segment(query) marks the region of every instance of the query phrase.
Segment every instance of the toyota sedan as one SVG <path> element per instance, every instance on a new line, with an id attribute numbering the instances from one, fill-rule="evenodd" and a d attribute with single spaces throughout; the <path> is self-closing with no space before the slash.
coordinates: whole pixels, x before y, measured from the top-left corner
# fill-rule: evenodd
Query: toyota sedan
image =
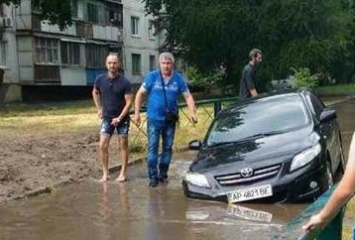
<path id="1" fill-rule="evenodd" d="M 268 93 L 247 101 L 239 103 L 221 111 L 211 124 L 203 141 L 195 140 L 189 143 L 189 149 L 198 151 L 197 157 L 192 163 L 182 182 L 185 195 L 192 198 L 212 199 L 226 201 L 231 203 L 248 201 L 269 202 L 295 202 L 311 200 L 319 196 L 331 186 L 337 173 L 342 173 L 344 164 L 340 131 L 336 118 L 336 111 L 325 106 L 323 102 L 313 93 L 307 90 L 293 90 L 289 91 Z"/>

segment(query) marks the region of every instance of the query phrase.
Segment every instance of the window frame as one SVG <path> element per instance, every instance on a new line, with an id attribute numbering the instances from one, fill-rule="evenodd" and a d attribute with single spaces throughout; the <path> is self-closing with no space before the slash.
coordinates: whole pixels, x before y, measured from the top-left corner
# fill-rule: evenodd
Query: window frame
<path id="1" fill-rule="evenodd" d="M 80 66 L 81 64 L 80 58 L 81 54 L 81 44 L 76 42 L 65 41 L 61 41 L 61 61 L 62 65 L 69 66 Z M 65 55 L 65 56 L 62 55 L 66 54 Z"/>
<path id="2" fill-rule="evenodd" d="M 131 57 L 132 69 L 132 75 L 135 76 L 141 76 L 142 72 L 141 70 L 142 70 L 141 58 L 141 54 L 132 53 Z"/>
<path id="3" fill-rule="evenodd" d="M 134 36 L 139 36 L 139 24 L 140 18 L 136 16 L 131 16 L 131 35 Z"/>
<path id="4" fill-rule="evenodd" d="M 154 22 L 153 20 L 149 20 L 148 23 L 148 35 L 149 39 L 154 40 L 155 38 L 155 29 Z"/>
<path id="5" fill-rule="evenodd" d="M 35 62 L 36 64 L 55 65 L 59 65 L 59 41 L 58 39 L 39 37 L 35 37 Z"/>

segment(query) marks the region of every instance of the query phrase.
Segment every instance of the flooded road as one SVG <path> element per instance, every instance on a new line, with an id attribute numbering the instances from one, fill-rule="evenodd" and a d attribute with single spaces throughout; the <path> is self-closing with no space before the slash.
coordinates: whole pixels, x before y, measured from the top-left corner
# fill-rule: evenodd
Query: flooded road
<path id="1" fill-rule="evenodd" d="M 235 239 L 238 232 L 243 232 L 237 239 L 268 239 L 288 221 L 303 209 L 304 205 L 274 205 L 252 204 L 230 205 L 226 203 L 188 199 L 184 196 L 181 186 L 181 178 L 190 163 L 184 159 L 191 158 L 194 153 L 176 154 L 179 158 L 174 160 L 171 170 L 171 179 L 170 184 L 153 189 L 148 188 L 145 166 L 139 165 L 130 168 L 129 175 L 130 182 L 122 183 L 107 182 L 103 184 L 93 179 L 77 184 L 69 185 L 49 194 L 5 204 L 0 206 L 0 239 L 19 239 L 23 240 L 46 239 L 73 239 L 77 240 L 92 239 L 144 239 L 148 240 L 169 239 Z"/>
<path id="2" fill-rule="evenodd" d="M 170 171 L 171 178 L 169 184 L 154 189 L 148 188 L 148 184 L 145 165 L 141 164 L 130 167 L 128 175 L 129 181 L 123 184 L 110 182 L 104 184 L 92 179 L 76 184 L 65 186 L 51 193 L 0 205 L 0 240 L 15 239 L 27 240 L 42 239 L 73 239 L 77 240 L 96 239 L 104 240 L 117 239 L 140 239 L 149 240 L 172 239 L 176 240 L 193 239 L 213 240 L 218 239 L 269 239 L 279 231 L 281 227 L 304 209 L 307 205 L 299 204 L 248 204 L 228 205 L 227 203 L 187 199 L 182 192 L 181 180 L 189 165 L 195 153 L 191 152 L 175 154 Z M 334 106 L 337 110 L 342 131 L 345 157 L 347 156 L 350 138 L 355 127 L 354 115 L 355 117 L 355 100 Z"/>

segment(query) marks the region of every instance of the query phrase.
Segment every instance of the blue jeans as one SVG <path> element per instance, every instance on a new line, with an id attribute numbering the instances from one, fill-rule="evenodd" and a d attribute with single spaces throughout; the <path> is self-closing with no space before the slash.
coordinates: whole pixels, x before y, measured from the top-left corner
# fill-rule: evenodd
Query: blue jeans
<path id="1" fill-rule="evenodd" d="M 147 157 L 148 173 L 150 181 L 157 181 L 160 179 L 168 179 L 168 174 L 167 174 L 172 156 L 172 150 L 174 138 L 176 123 L 167 123 L 164 121 L 157 121 L 148 119 L 147 129 L 148 131 L 148 150 Z M 159 149 L 160 135 L 162 138 L 162 152 L 160 156 L 160 162 L 159 159 L 159 155 L 158 153 Z M 158 169 L 158 160 L 159 162 L 159 172 Z"/>
<path id="2" fill-rule="evenodd" d="M 121 122 L 117 127 L 116 127 L 111 124 L 112 119 L 110 118 L 102 118 L 102 121 L 100 129 L 100 134 L 107 134 L 111 136 L 112 136 L 116 129 L 116 133 L 117 135 L 127 137 L 128 135 L 130 123 L 129 120 Z"/>

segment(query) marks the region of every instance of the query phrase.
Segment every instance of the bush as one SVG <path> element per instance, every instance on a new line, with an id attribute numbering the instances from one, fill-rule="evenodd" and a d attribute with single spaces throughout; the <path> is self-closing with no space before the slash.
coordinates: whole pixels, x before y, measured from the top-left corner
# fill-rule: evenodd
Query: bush
<path id="1" fill-rule="evenodd" d="M 190 67 L 187 68 L 187 72 L 186 73 L 188 77 L 190 84 L 195 87 L 203 87 L 209 92 L 221 83 L 225 74 L 225 70 L 218 68 L 216 68 L 210 71 L 211 72 L 202 73 L 196 68 L 190 66 Z"/>
<path id="2" fill-rule="evenodd" d="M 307 68 L 298 68 L 300 69 L 291 68 L 291 69 L 294 73 L 294 78 L 293 87 L 297 88 L 301 88 L 303 87 L 312 89 L 318 86 L 318 79 L 317 75 L 313 75 L 311 74 L 309 69 Z"/>

